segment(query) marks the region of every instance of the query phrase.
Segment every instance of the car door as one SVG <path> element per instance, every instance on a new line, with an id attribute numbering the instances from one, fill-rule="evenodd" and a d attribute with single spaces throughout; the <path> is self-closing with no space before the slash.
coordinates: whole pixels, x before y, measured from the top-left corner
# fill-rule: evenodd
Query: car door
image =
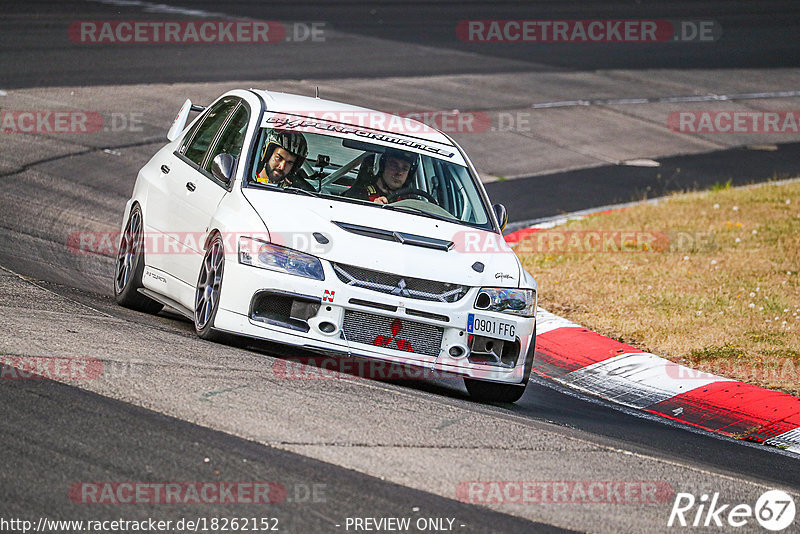
<path id="1" fill-rule="evenodd" d="M 237 157 L 241 154 L 241 144 L 249 117 L 249 108 L 239 98 L 229 97 L 219 102 L 210 110 L 203 122 L 174 155 L 170 169 L 165 178 L 169 192 L 170 206 L 167 213 L 168 234 L 173 250 L 168 259 L 168 272 L 186 284 L 194 287 L 204 251 L 204 238 L 212 218 L 220 201 L 228 191 L 228 185 L 215 178 L 210 171 L 214 155 L 225 151 Z"/>
<path id="2" fill-rule="evenodd" d="M 148 190 L 147 204 L 148 208 L 147 222 L 154 232 L 152 239 L 155 245 L 148 248 L 149 252 L 147 258 L 148 265 L 174 276 L 181 262 L 177 257 L 186 253 L 183 249 L 185 238 L 179 234 L 187 229 L 181 227 L 176 220 L 175 213 L 185 201 L 187 182 L 197 182 L 196 170 L 205 157 L 210 140 L 214 138 L 234 107 L 239 103 L 237 98 L 225 98 L 210 108 L 184 136 L 177 149 L 173 152 L 161 151 L 159 160 L 155 163 L 159 166 L 159 176 L 153 180 Z M 191 164 L 195 159 L 194 170 Z M 189 146 L 194 147 L 189 153 Z"/>

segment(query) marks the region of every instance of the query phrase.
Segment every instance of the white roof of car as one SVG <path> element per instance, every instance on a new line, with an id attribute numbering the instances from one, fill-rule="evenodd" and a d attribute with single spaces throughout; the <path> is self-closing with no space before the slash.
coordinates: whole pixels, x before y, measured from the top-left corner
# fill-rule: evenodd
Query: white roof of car
<path id="1" fill-rule="evenodd" d="M 252 89 L 252 91 L 260 95 L 266 103 L 267 110 L 282 113 L 290 113 L 328 121 L 341 123 L 360 128 L 376 130 L 439 143 L 450 147 L 454 146 L 452 141 L 445 135 L 434 128 L 414 119 L 330 100 L 286 93 Z M 424 111 L 408 111 L 407 114 L 412 116 L 416 113 L 421 115 Z"/>

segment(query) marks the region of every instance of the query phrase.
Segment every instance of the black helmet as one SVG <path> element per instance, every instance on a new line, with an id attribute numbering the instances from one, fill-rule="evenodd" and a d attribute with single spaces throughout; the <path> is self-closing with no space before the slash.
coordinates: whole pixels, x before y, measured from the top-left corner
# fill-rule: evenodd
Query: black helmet
<path id="1" fill-rule="evenodd" d="M 408 162 L 410 165 L 408 176 L 410 177 L 415 174 L 419 159 L 417 154 L 392 148 L 387 148 L 381 155 L 379 163 L 379 176 L 382 175 L 386 162 L 388 158 L 393 158 Z"/>
<path id="2" fill-rule="evenodd" d="M 273 130 L 267 135 L 267 140 L 262 157 L 262 166 L 266 164 L 275 149 L 279 147 L 291 153 L 297 158 L 292 169 L 292 173 L 301 168 L 307 156 L 308 152 L 307 143 L 305 138 L 302 134 L 283 131 L 281 130 Z"/>

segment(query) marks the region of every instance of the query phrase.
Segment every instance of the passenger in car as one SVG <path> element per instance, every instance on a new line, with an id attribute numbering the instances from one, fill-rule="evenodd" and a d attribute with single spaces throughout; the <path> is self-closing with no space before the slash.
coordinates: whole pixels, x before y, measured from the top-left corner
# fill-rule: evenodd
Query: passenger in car
<path id="1" fill-rule="evenodd" d="M 273 130 L 268 137 L 261 160 L 261 168 L 255 179 L 257 183 L 272 184 L 282 187 L 296 187 L 307 190 L 314 190 L 310 183 L 297 174 L 306 158 L 308 153 L 306 138 L 301 133 L 293 133 L 277 130 Z"/>
<path id="2" fill-rule="evenodd" d="M 380 158 L 377 176 L 372 178 L 366 183 L 358 184 L 359 180 L 349 189 L 342 196 L 355 199 L 368 200 L 376 203 L 387 204 L 392 195 L 405 187 L 409 177 L 415 174 L 418 158 L 416 154 L 393 149 L 387 148 Z M 360 180 L 363 173 L 359 173 Z M 366 165 L 366 161 L 362 165 Z"/>

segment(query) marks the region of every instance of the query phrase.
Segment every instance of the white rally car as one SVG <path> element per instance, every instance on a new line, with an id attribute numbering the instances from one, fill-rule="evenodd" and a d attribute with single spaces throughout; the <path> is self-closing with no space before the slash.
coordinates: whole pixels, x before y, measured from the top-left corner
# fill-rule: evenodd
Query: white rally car
<path id="1" fill-rule="evenodd" d="M 233 90 L 203 109 L 186 100 L 167 136 L 169 141 L 140 171 L 125 211 L 115 275 L 115 297 L 121 305 L 153 313 L 168 305 L 193 320 L 199 337 L 212 340 L 231 334 L 297 346 L 320 353 L 373 359 L 462 376 L 473 399 L 513 402 L 520 398 L 529 379 L 535 344 L 536 283 L 501 236 L 508 215 L 502 205 L 491 206 L 477 173 L 462 149 L 448 135 L 412 120 L 322 99 L 257 90 Z M 399 189 L 388 188 L 391 172 L 406 179 Z M 186 127 L 190 111 L 200 114 Z"/>

